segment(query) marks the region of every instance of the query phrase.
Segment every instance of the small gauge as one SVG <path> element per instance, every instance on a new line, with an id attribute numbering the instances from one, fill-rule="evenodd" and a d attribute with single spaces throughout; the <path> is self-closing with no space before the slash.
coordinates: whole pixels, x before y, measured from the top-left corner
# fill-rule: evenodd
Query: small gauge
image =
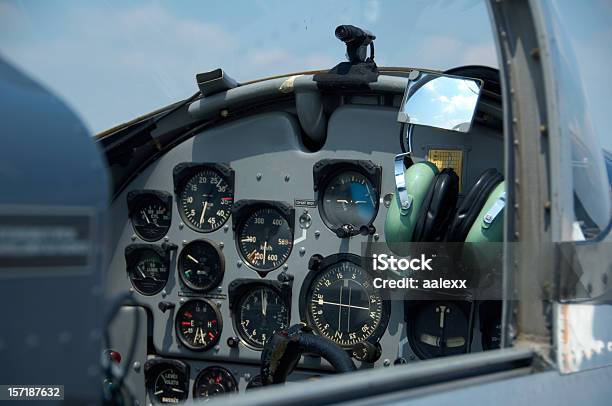
<path id="1" fill-rule="evenodd" d="M 125 254 L 128 276 L 135 290 L 144 295 L 150 296 L 159 293 L 165 286 L 168 280 L 169 274 L 169 262 L 167 253 L 159 247 L 153 245 L 143 244 L 133 244 L 125 248 Z"/>
<path id="2" fill-rule="evenodd" d="M 196 291 L 208 291 L 219 285 L 222 282 L 224 274 L 224 260 L 223 255 L 218 246 L 207 240 L 201 239 L 190 242 L 184 246 L 179 256 L 177 268 L 182 281 L 189 288 Z"/>
<path id="3" fill-rule="evenodd" d="M 129 216 L 133 227 L 136 234 L 142 239 L 150 242 L 160 240 L 168 231 L 171 224 L 171 206 L 172 198 L 170 194 L 164 192 L 151 190 L 137 190 L 129 192 L 127 197 Z"/>
<path id="4" fill-rule="evenodd" d="M 256 284 L 254 288 L 246 291 L 238 300 L 235 306 L 235 312 L 234 316 L 235 326 L 239 335 L 248 346 L 257 349 L 262 349 L 269 338 L 276 332 L 287 328 L 289 324 L 289 313 L 287 304 L 276 289 L 264 285 Z"/>
<path id="5" fill-rule="evenodd" d="M 364 174 L 356 171 L 343 171 L 331 177 L 324 187 L 320 200 L 319 210 L 322 218 L 328 227 L 334 230 L 345 225 L 349 225 L 355 228 L 370 225 L 373 221 L 377 213 L 379 197 L 373 184 Z"/>
<path id="6" fill-rule="evenodd" d="M 153 359 L 147 361 L 145 365 L 145 379 L 149 400 L 154 404 L 175 404 L 184 402 L 188 397 L 188 387 L 189 383 L 188 378 L 189 374 L 187 366 L 181 362 L 176 360 Z"/>
<path id="7" fill-rule="evenodd" d="M 181 343 L 191 350 L 198 351 L 204 351 L 216 344 L 220 337 L 222 329 L 222 320 L 221 315 L 216 307 L 206 300 L 196 299 L 185 302 L 179 309 L 176 318 L 176 333 Z"/>
<path id="8" fill-rule="evenodd" d="M 220 164 L 178 164 L 174 171 L 176 192 L 180 215 L 184 222 L 191 228 L 197 231 L 207 233 L 217 230 L 229 219 L 234 199 L 233 183 L 234 173 L 230 168 Z"/>
<path id="9" fill-rule="evenodd" d="M 266 272 L 271 271 L 281 266 L 288 258 L 291 252 L 293 244 L 293 230 L 286 217 L 277 208 L 270 206 L 261 206 L 255 208 L 247 214 L 237 227 L 236 234 L 236 242 L 241 257 L 249 266 L 258 271 Z"/>
<path id="10" fill-rule="evenodd" d="M 340 260 L 315 272 L 314 276 L 311 280 L 305 293 L 305 310 L 307 323 L 312 326 L 317 333 L 330 339 L 344 348 L 350 349 L 358 343 L 366 341 L 376 342 L 385 330 L 388 322 L 390 307 L 389 302 L 383 300 L 381 292 L 373 286 L 373 277 L 354 261 L 346 260 Z"/>
<path id="11" fill-rule="evenodd" d="M 414 307 L 409 310 L 409 329 L 408 336 L 411 347 L 420 359 L 428 359 L 445 356 L 461 354 L 466 352 L 469 338 L 469 323 L 467 313 L 456 303 L 443 301 L 425 301 L 419 306 Z"/>
<path id="12" fill-rule="evenodd" d="M 208 399 L 213 396 L 220 394 L 229 393 L 238 391 L 238 385 L 233 375 L 226 369 L 219 366 L 214 366 L 203 369 L 194 380 L 193 394 L 194 399 Z"/>

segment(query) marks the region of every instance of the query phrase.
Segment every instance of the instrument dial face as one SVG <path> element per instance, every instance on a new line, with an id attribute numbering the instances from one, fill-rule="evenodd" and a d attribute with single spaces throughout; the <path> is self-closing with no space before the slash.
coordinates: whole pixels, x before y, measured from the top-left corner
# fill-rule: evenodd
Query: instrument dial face
<path id="1" fill-rule="evenodd" d="M 162 238 L 169 230 L 171 223 L 171 208 L 157 196 L 150 194 L 145 194 L 140 197 L 131 211 L 131 221 L 136 234 L 142 239 L 146 241 L 156 241 Z"/>
<path id="2" fill-rule="evenodd" d="M 142 294 L 147 296 L 154 295 L 161 291 L 166 285 L 169 275 L 169 270 L 165 259 L 152 249 L 143 248 L 136 251 L 137 258 L 132 265 L 128 266 L 128 275 L 135 290 Z"/>
<path id="3" fill-rule="evenodd" d="M 207 350 L 217 343 L 220 337 L 222 329 L 222 321 L 221 316 L 217 309 L 207 301 L 198 299 L 194 299 L 187 302 L 180 307 L 177 313 L 176 320 L 176 333 L 181 343 L 191 350 L 200 351 Z"/>
<path id="4" fill-rule="evenodd" d="M 378 197 L 371 181 L 362 173 L 355 171 L 345 171 L 334 175 L 326 185 L 323 191 L 319 207 L 321 216 L 327 226 L 333 229 L 346 225 L 351 225 L 357 228 L 366 225 L 370 225 L 373 221 L 377 213 L 378 204 L 377 203 Z"/>
<path id="5" fill-rule="evenodd" d="M 219 248 L 212 243 L 206 240 L 195 240 L 186 245 L 182 250 L 179 256 L 177 265 L 179 274 L 184 284 L 192 290 L 201 291 L 208 291 L 219 285 L 222 282 L 224 274 L 224 261 L 223 256 Z"/>
<path id="6" fill-rule="evenodd" d="M 286 329 L 289 324 L 289 316 L 287 304 L 275 289 L 265 286 L 260 285 L 246 293 L 238 300 L 236 308 L 235 322 L 238 333 L 247 345 L 257 349 L 262 349 L 269 338 L 278 331 Z"/>
<path id="7" fill-rule="evenodd" d="M 282 265 L 288 258 L 292 249 L 293 243 L 293 232 L 288 222 L 276 209 L 269 207 L 255 209 L 242 223 L 237 230 L 237 243 L 239 252 L 244 261 L 250 266 L 256 270 L 261 271 L 270 271 L 275 269 Z"/>
<path id="8" fill-rule="evenodd" d="M 238 392 L 238 385 L 231 372 L 224 368 L 216 366 L 212 366 L 202 370 L 196 378 L 194 384 L 193 393 L 194 399 L 208 399 L 213 396 L 220 394 L 234 392 Z"/>
<path id="9" fill-rule="evenodd" d="M 149 395 L 155 404 L 175 404 L 180 403 L 186 400 L 188 396 L 186 379 L 187 379 L 182 372 L 171 366 L 166 367 L 168 368 L 162 370 L 153 381 L 153 386 L 149 390 Z"/>
<path id="10" fill-rule="evenodd" d="M 375 337 L 380 330 L 380 326 L 388 321 L 388 316 L 379 290 L 374 288 L 372 276 L 361 267 L 349 261 L 341 261 L 322 270 L 316 275 L 308 289 L 306 298 L 307 302 L 306 310 L 308 322 L 321 335 L 330 339 L 344 348 L 350 348 L 358 343 Z"/>
<path id="11" fill-rule="evenodd" d="M 227 181 L 219 172 L 213 169 L 202 169 L 191 176 L 183 185 L 178 194 L 179 202 L 179 209 L 182 218 L 188 226 L 197 231 L 204 232 L 211 232 L 220 228 L 228 219 L 231 213 L 234 197 L 234 193 Z"/>
<path id="12" fill-rule="evenodd" d="M 441 302 L 433 301 L 424 304 L 416 309 L 414 314 L 411 315 L 412 320 L 409 328 L 409 339 L 414 350 L 421 359 L 427 359 L 444 356 L 461 354 L 466 352 L 468 340 L 468 327 L 469 323 L 466 315 L 456 304 L 449 302 Z"/>

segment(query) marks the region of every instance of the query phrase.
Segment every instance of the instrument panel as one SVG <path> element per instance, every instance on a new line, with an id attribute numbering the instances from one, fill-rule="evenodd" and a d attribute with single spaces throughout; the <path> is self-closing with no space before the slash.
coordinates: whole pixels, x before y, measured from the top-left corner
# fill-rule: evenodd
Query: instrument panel
<path id="1" fill-rule="evenodd" d="M 298 140 L 295 117 L 283 112 L 261 114 L 208 130 L 180 144 L 144 170 L 112 204 L 113 218 L 124 218 L 126 222 L 114 224 L 112 240 L 116 247 L 109 265 L 108 295 L 132 290 L 133 299 L 149 313 L 148 359 L 139 361 L 174 365 L 174 369 L 146 368 L 137 375 L 146 378 L 147 398 L 154 403 L 201 397 L 257 386 L 256 374 L 264 342 L 277 331 L 302 321 L 351 353 L 358 367 L 385 367 L 435 356 L 449 348 L 465 350 L 448 339 L 441 347 L 435 337 L 460 337 L 455 331 L 438 331 L 423 321 L 440 316 L 432 309 L 424 309 L 421 316 L 399 300 L 389 300 L 373 287 L 372 278 L 360 263 L 363 242 L 384 241 L 384 221 L 394 188 L 393 159 L 398 150 L 396 109 L 347 106 L 338 109 L 330 119 L 326 147 L 318 152 L 305 152 Z M 303 356 L 297 376 L 301 379 L 331 372 L 329 366 L 319 358 Z M 479 174 L 479 166 L 471 173 L 470 159 L 463 158 L 464 181 L 469 182 Z M 450 145 L 449 140 L 427 134 L 428 145 Z M 473 348 L 481 348 L 479 334 L 475 334 Z M 468 316 L 475 311 L 475 303 L 468 303 Z M 133 196 L 145 197 L 136 204 Z M 472 338 L 471 331 L 461 337 Z M 490 161 L 483 166 L 496 167 Z M 417 329 L 410 326 L 417 319 Z"/>

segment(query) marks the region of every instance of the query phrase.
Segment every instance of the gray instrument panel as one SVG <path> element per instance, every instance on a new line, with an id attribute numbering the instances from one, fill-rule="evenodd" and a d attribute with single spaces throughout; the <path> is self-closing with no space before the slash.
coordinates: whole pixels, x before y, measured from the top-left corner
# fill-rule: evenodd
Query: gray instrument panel
<path id="1" fill-rule="evenodd" d="M 124 252 L 126 246 L 135 243 L 147 243 L 137 237 L 128 218 L 126 195 L 130 190 L 151 189 L 165 191 L 174 195 L 172 171 L 177 164 L 184 162 L 227 162 L 235 172 L 234 199 L 278 200 L 294 205 L 294 199 L 314 199 L 312 165 L 323 158 L 372 160 L 383 169 L 381 197 L 394 192 L 393 159 L 399 151 L 399 125 L 396 121 L 397 109 L 375 106 L 343 105 L 329 117 L 327 143 L 322 150 L 312 153 L 305 151 L 299 140 L 299 124 L 294 116 L 284 112 L 266 113 L 245 118 L 205 131 L 177 146 L 138 175 L 113 203 L 111 208 L 113 253 L 109 266 L 106 290 L 110 297 L 132 288 L 126 272 Z M 209 233 L 199 233 L 186 226 L 182 226 L 175 196 L 172 206 L 172 223 L 164 241 L 179 245 L 178 254 L 185 243 L 196 239 L 205 238 L 223 245 L 222 251 L 225 259 L 225 275 L 219 289 L 200 296 L 208 297 L 218 305 L 223 319 L 223 330 L 217 346 L 205 352 L 194 352 L 180 345 L 174 331 L 174 317 L 183 297 L 180 280 L 176 268 L 176 255 L 172 256 L 169 279 L 164 290 L 152 297 L 133 292 L 134 299 L 152 314 L 152 336 L 155 350 L 160 357 L 204 361 L 208 364 L 231 365 L 231 370 L 239 372 L 240 391 L 246 384 L 243 374 L 252 374 L 259 364 L 260 352 L 246 347 L 231 348 L 226 344 L 227 338 L 238 336 L 233 326 L 227 295 L 229 283 L 238 278 L 261 280 L 258 274 L 245 265 L 237 266 L 240 259 L 234 240 L 231 217 L 219 230 Z M 294 276 L 291 307 L 290 324 L 299 323 L 299 292 L 308 270 L 308 261 L 313 254 L 328 255 L 347 252 L 360 255 L 361 243 L 378 239 L 385 242 L 384 226 L 387 209 L 381 202 L 374 224 L 376 236 L 356 236 L 349 239 L 340 239 L 325 226 L 316 208 L 295 207 L 294 246 L 287 262 L 286 272 Z M 424 159 L 428 148 L 453 146 L 464 149 L 463 177 L 464 193 L 484 169 L 492 167 L 503 172 L 502 136 L 489 129 L 476 126 L 469 135 L 421 127 L 415 131 L 413 146 L 416 160 Z M 402 357 L 409 361 L 417 359 L 407 340 L 402 301 L 393 301 L 387 330 L 381 339 L 382 355 L 374 366 L 379 367 Z M 319 358 L 303 357 L 301 366 L 314 369 L 318 372 L 327 368 Z M 311 218 L 311 226 L 306 230 L 300 228 L 298 219 L 306 210 Z M 164 313 L 157 307 L 160 300 L 175 303 L 177 307 Z M 267 274 L 266 280 L 275 280 L 285 269 L 281 267 Z M 474 350 L 480 349 L 479 336 L 475 334 Z M 152 244 L 160 245 L 164 239 Z"/>

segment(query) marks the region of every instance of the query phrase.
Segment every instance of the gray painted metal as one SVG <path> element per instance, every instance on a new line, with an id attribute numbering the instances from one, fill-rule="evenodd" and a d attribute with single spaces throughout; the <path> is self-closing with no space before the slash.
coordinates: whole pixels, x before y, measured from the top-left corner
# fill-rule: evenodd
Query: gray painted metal
<path id="1" fill-rule="evenodd" d="M 109 186 L 104 159 L 81 121 L 62 101 L 0 59 L 0 122 L 2 126 L 2 147 L 0 151 L 0 212 L 22 216 L 23 223 L 8 225 L 0 223 L 0 227 L 43 229 L 46 221 L 60 218 L 56 229 L 71 229 L 75 214 L 91 220 L 87 243 L 91 251 L 87 264 L 68 272 L 61 266 L 42 266 L 36 271 L 0 264 L 0 304 L 3 324 L 0 333 L 0 383 L 5 384 L 64 384 L 66 400 L 83 404 L 100 401 L 99 368 L 103 312 L 102 264 L 104 254 L 108 252 L 104 232 L 109 196 Z"/>

